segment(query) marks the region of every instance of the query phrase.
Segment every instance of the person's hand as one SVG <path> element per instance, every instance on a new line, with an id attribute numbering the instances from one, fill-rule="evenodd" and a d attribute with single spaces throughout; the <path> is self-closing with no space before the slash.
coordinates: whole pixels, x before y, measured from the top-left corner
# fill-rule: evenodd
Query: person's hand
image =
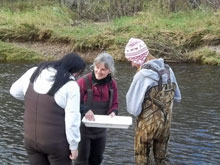
<path id="1" fill-rule="evenodd" d="M 85 117 L 86 119 L 91 121 L 95 121 L 94 114 L 92 111 L 93 110 L 89 110 L 85 115 Z"/>
<path id="2" fill-rule="evenodd" d="M 112 112 L 108 115 L 111 117 L 113 117 L 117 115 L 113 112 Z"/>
<path id="3" fill-rule="evenodd" d="M 72 160 L 75 160 L 78 156 L 78 150 L 72 150 L 70 156 L 68 157 Z"/>

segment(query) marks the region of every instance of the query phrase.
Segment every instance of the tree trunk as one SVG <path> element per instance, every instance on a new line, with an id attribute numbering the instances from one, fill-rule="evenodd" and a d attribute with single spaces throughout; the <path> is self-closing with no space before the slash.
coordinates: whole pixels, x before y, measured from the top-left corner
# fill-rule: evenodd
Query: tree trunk
<path id="1" fill-rule="evenodd" d="M 176 0 L 169 0 L 169 11 L 171 12 L 175 12 L 176 11 L 175 8 L 175 4 Z"/>

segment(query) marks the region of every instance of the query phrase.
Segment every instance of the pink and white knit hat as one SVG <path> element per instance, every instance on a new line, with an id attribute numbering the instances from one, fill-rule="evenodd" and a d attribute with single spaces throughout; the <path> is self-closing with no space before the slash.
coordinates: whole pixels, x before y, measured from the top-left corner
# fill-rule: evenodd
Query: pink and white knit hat
<path id="1" fill-rule="evenodd" d="M 142 40 L 134 38 L 130 38 L 130 39 L 125 48 L 125 56 L 128 60 L 133 62 L 139 65 L 142 65 L 145 61 L 146 58 L 149 53 L 149 51 L 146 45 Z"/>

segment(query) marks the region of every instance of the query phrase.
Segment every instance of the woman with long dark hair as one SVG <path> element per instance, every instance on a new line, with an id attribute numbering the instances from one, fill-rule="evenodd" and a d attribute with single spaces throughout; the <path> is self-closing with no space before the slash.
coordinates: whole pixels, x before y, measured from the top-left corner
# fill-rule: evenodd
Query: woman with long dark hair
<path id="1" fill-rule="evenodd" d="M 30 69 L 24 74 L 11 86 L 10 93 L 12 96 L 19 100 L 24 100 L 25 105 L 24 120 L 24 136 L 25 148 L 28 154 L 30 165 L 45 165 L 54 164 L 71 165 L 73 160 L 78 156 L 78 144 L 80 140 L 80 133 L 79 129 L 81 120 L 80 109 L 80 90 L 75 78 L 82 73 L 85 67 L 85 63 L 77 54 L 71 53 L 66 55 L 61 59 L 57 61 L 41 63 L 38 67 L 34 67 Z"/>

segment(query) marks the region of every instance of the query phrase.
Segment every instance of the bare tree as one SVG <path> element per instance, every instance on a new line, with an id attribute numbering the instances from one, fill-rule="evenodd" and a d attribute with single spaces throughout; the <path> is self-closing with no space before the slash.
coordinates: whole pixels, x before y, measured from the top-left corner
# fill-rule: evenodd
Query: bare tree
<path id="1" fill-rule="evenodd" d="M 166 11 L 173 12 L 181 10 L 192 9 L 201 9 L 201 4 L 203 7 L 207 7 L 215 9 L 220 8 L 220 0 L 159 0 L 160 7 L 161 9 Z"/>
<path id="2" fill-rule="evenodd" d="M 74 0 L 74 6 L 71 7 L 75 8 L 74 7 L 78 10 L 77 11 L 80 18 L 86 18 L 98 20 L 98 19 L 103 20 L 108 20 L 115 17 L 118 17 L 131 15 L 138 11 L 142 10 L 143 6 L 144 0 Z"/>
<path id="3" fill-rule="evenodd" d="M 176 11 L 175 6 L 175 4 L 176 0 L 169 0 L 169 11 L 174 12 Z"/>
<path id="4" fill-rule="evenodd" d="M 155 3 L 155 0 L 58 0 L 60 4 L 70 4 L 67 6 L 71 6 L 71 8 L 77 11 L 79 18 L 83 18 L 96 20 L 97 21 L 104 20 L 108 20 L 116 17 L 127 16 L 133 15 L 135 13 L 143 10 L 144 4 L 151 3 Z M 201 5 L 204 6 L 210 7 L 215 9 L 220 8 L 220 0 L 157 0 L 156 2 L 160 7 L 161 10 L 167 12 L 177 12 L 181 10 L 192 9 L 202 9 Z"/>

